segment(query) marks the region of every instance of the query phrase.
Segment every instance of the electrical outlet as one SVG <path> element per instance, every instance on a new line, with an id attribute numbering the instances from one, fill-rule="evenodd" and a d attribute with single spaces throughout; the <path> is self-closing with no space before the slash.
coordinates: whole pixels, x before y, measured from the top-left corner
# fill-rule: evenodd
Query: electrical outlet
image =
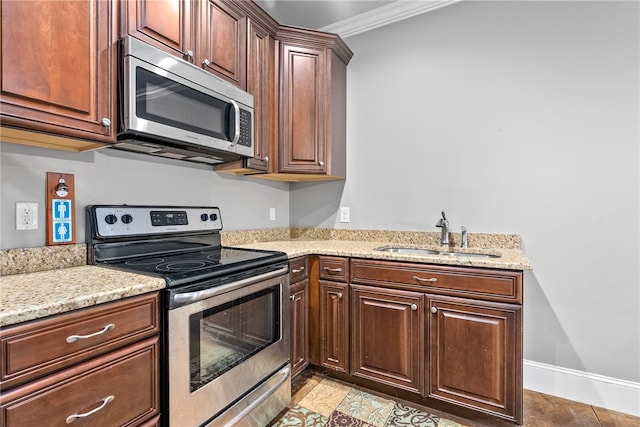
<path id="1" fill-rule="evenodd" d="M 276 211 L 274 207 L 273 207 L 269 209 L 269 220 L 271 221 L 275 221 L 276 219 Z"/>
<path id="2" fill-rule="evenodd" d="M 31 230 L 38 229 L 38 203 L 16 203 L 16 230 Z"/>
<path id="3" fill-rule="evenodd" d="M 340 210 L 340 222 L 342 223 L 346 223 L 350 222 L 350 208 L 348 207 L 341 207 Z"/>

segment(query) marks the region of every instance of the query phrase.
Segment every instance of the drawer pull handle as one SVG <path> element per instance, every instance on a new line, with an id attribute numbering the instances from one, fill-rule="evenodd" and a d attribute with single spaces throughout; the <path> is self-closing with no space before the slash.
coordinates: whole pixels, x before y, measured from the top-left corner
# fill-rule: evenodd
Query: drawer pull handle
<path id="1" fill-rule="evenodd" d="M 114 400 L 115 397 L 112 395 L 102 399 L 102 404 L 96 408 L 88 412 L 81 414 L 75 414 L 71 415 L 66 418 L 66 423 L 69 424 L 74 422 L 80 418 L 85 418 L 101 410 Z"/>
<path id="2" fill-rule="evenodd" d="M 434 277 L 430 278 L 422 278 L 414 275 L 413 278 L 415 280 L 417 280 L 423 282 L 437 282 L 437 278 Z"/>
<path id="3" fill-rule="evenodd" d="M 325 266 L 324 269 L 326 271 L 333 273 L 341 273 L 343 271 L 342 268 L 330 268 Z"/>
<path id="4" fill-rule="evenodd" d="M 103 329 L 97 332 L 87 335 L 72 335 L 66 338 L 66 342 L 69 343 L 73 343 L 80 340 L 85 339 L 91 338 L 102 334 L 106 332 L 115 328 L 115 324 L 110 324 L 106 325 Z"/>
<path id="5" fill-rule="evenodd" d="M 433 312 L 434 314 L 437 313 L 438 309 L 436 308 L 438 307 L 432 306 L 430 310 L 432 314 Z"/>
<path id="6" fill-rule="evenodd" d="M 416 304 L 412 304 L 411 306 L 411 310 L 414 311 L 416 311 L 418 307 Z"/>
<path id="7" fill-rule="evenodd" d="M 296 274 L 301 272 L 305 270 L 305 267 L 304 266 L 299 269 L 292 269 L 292 273 Z"/>

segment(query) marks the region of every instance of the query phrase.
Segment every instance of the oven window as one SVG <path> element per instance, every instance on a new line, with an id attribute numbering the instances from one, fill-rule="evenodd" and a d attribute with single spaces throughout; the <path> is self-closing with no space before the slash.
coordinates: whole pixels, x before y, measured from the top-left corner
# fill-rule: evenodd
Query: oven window
<path id="1" fill-rule="evenodd" d="M 190 364 L 191 392 L 195 391 L 244 361 L 281 338 L 280 327 L 280 286 L 274 286 L 269 288 L 190 316 L 189 324 L 190 332 Z"/>
<path id="2" fill-rule="evenodd" d="M 161 76 L 140 67 L 136 67 L 136 115 L 143 119 L 226 140 L 230 140 L 230 120 L 231 104 L 223 101 Z"/>

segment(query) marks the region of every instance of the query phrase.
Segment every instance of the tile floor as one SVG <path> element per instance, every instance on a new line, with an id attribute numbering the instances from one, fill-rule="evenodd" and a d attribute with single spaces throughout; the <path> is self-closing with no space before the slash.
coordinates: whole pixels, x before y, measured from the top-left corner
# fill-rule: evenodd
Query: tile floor
<path id="1" fill-rule="evenodd" d="M 414 407 L 409 404 L 394 401 L 327 378 L 312 371 L 305 371 L 292 383 L 292 407 L 269 427 L 301 426 L 308 427 L 367 427 L 371 426 L 388 427 L 396 426 L 411 427 L 472 427 L 471 423 L 465 425 L 463 420 L 450 419 L 431 413 L 425 408 Z M 524 390 L 524 427 L 640 427 L 640 418 L 625 414 L 527 390 Z"/>
<path id="2" fill-rule="evenodd" d="M 438 416 L 408 405 L 381 397 L 353 387 L 314 374 L 306 380 L 299 390 L 293 389 L 292 408 L 287 411 L 280 419 L 272 423 L 271 427 L 297 426 L 314 427 L 370 427 L 414 426 L 429 427 L 465 427 L 464 425 Z"/>

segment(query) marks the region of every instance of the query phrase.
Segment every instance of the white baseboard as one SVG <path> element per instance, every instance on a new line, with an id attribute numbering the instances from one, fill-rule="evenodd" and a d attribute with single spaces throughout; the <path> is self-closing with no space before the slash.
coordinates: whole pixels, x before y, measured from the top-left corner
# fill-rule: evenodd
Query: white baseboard
<path id="1" fill-rule="evenodd" d="M 617 379 L 609 377 L 532 361 L 524 360 L 523 367 L 523 384 L 525 389 L 531 390 L 587 404 L 640 417 L 640 383 Z"/>

